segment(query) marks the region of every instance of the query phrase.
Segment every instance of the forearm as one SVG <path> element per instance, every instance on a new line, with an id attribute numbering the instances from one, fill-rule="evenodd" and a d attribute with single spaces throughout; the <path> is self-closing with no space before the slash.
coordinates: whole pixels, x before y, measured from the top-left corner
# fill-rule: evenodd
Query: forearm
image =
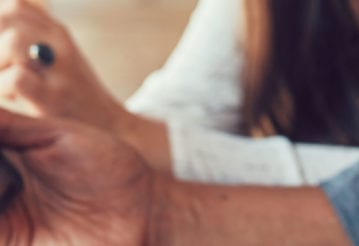
<path id="1" fill-rule="evenodd" d="M 320 189 L 312 188 L 286 188 L 236 187 L 212 186 L 196 184 L 185 184 L 161 177 L 156 180 L 155 196 L 150 225 L 151 230 L 150 235 L 152 245 L 281 245 L 346 245 L 350 244 L 329 203 Z"/>

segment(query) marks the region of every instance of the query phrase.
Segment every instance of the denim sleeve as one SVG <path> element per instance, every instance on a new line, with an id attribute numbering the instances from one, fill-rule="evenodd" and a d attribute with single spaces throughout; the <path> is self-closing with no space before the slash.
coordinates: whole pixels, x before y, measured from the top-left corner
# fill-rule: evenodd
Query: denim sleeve
<path id="1" fill-rule="evenodd" d="M 336 213 L 348 235 L 352 240 L 353 244 L 359 246 L 359 163 L 341 173 L 335 177 L 322 183 L 321 186 L 325 192 L 332 204 Z"/>

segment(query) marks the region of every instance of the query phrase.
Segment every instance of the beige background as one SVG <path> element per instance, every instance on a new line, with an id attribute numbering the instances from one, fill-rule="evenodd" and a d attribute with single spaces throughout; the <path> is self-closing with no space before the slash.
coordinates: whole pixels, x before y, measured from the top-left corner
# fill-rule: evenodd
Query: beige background
<path id="1" fill-rule="evenodd" d="M 163 63 L 177 42 L 196 3 L 196 0 L 49 0 L 49 10 L 68 26 L 76 40 L 106 85 L 117 98 L 124 100 L 138 87 L 150 72 L 161 67 Z"/>

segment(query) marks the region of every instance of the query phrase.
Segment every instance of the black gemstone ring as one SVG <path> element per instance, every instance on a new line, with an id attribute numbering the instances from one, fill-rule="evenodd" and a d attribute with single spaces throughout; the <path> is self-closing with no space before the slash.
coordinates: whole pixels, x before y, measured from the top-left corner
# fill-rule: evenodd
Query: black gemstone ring
<path id="1" fill-rule="evenodd" d="M 36 43 L 38 44 L 34 44 L 30 45 L 29 50 L 29 55 L 31 59 L 46 67 L 48 67 L 54 64 L 55 60 L 55 55 L 53 50 L 49 45 L 42 43 Z"/>

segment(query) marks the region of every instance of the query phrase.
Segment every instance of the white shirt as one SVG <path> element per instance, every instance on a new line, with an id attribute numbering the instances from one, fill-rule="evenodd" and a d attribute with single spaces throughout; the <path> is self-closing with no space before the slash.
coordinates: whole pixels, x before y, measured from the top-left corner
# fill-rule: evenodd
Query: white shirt
<path id="1" fill-rule="evenodd" d="M 287 138 L 279 136 L 257 140 L 244 137 L 235 134 L 241 116 L 240 111 L 242 100 L 240 77 L 243 61 L 243 56 L 239 47 L 237 36 L 240 1 L 236 0 L 201 0 L 198 5 L 181 40 L 163 68 L 149 76 L 142 86 L 126 103 L 127 108 L 132 112 L 167 121 L 171 146 L 174 173 L 179 179 L 204 182 L 231 184 L 296 185 L 315 185 L 323 179 L 329 178 L 359 160 L 359 150 L 355 148 L 290 143 Z"/>

